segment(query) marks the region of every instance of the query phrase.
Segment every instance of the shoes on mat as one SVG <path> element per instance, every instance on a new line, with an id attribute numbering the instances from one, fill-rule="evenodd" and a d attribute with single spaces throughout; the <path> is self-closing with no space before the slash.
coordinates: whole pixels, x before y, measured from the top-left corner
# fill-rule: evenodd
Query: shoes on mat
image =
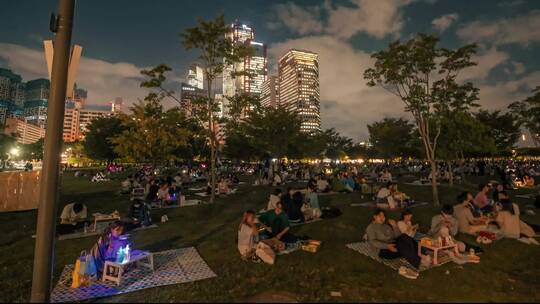
<path id="1" fill-rule="evenodd" d="M 398 271 L 398 274 L 406 278 L 411 279 L 417 279 L 419 275 L 419 273 L 418 272 L 406 267 L 402 266 L 401 266 Z"/>
<path id="2" fill-rule="evenodd" d="M 492 240 L 486 237 L 480 236 L 476 239 L 477 243 L 484 244 L 491 244 L 492 242 Z"/>

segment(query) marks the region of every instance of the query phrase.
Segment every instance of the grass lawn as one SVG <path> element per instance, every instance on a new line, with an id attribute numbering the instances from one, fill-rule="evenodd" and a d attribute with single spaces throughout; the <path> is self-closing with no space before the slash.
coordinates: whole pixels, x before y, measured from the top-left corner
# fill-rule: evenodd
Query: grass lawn
<path id="1" fill-rule="evenodd" d="M 364 230 L 371 218 L 371 209 L 360 207 L 349 207 L 349 203 L 367 201 L 359 193 L 321 196 L 321 205 L 332 205 L 340 208 L 344 213 L 341 217 L 294 228 L 293 232 L 324 241 L 321 250 L 315 254 L 300 251 L 284 256 L 279 256 L 273 266 L 241 261 L 235 243 L 238 224 L 245 209 L 259 210 L 266 205 L 267 198 L 272 189 L 268 187 L 241 186 L 239 193 L 226 198 L 220 198 L 216 204 L 155 211 L 153 217 L 156 222 L 162 214 L 167 214 L 170 221 L 164 224 L 158 223 L 159 228 L 134 233 L 133 239 L 137 248 L 153 251 L 195 246 L 218 277 L 194 283 L 166 286 L 100 300 L 104 302 L 171 302 L 248 301 L 261 298 L 268 300 L 271 295 L 302 301 L 374 302 L 391 301 L 445 302 L 452 301 L 498 301 L 540 301 L 540 247 L 521 243 L 514 240 L 503 240 L 484 247 L 485 251 L 480 264 L 467 264 L 463 266 L 448 264 L 422 273 L 417 280 L 404 279 L 391 269 L 345 247 L 345 244 L 360 240 Z M 36 211 L 0 214 L 0 280 L 0 302 L 20 302 L 28 300 L 31 286 L 34 240 Z M 67 175 L 63 178 L 61 205 L 76 201 L 84 202 L 89 207 L 89 213 L 120 211 L 123 215 L 127 211 L 128 197 L 116 194 L 120 181 L 114 181 L 95 184 Z M 54 284 L 65 264 L 72 264 L 81 250 L 90 248 L 96 239 L 90 238 L 57 242 Z M 476 191 L 476 184 L 461 184 L 452 188 L 442 185 L 440 189 L 442 202 L 453 203 L 456 195 L 463 190 Z M 438 212 L 434 207 L 413 208 L 414 220 L 420 223 L 422 232 L 427 230 L 432 215 Z M 400 189 L 409 194 L 418 201 L 431 201 L 430 187 L 400 185 Z M 523 219 L 540 225 L 540 215 L 531 216 L 523 215 Z M 340 291 L 343 297 L 330 297 L 331 291 Z M 533 192 L 530 190 L 519 190 L 511 194 Z M 517 199 L 522 208 L 528 201 Z M 394 212 L 389 217 L 398 217 Z"/>

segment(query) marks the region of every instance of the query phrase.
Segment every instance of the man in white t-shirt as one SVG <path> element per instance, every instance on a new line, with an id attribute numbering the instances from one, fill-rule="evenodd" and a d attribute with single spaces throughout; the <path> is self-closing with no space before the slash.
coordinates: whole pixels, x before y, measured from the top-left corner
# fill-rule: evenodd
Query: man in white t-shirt
<path id="1" fill-rule="evenodd" d="M 87 208 L 84 204 L 80 203 L 70 203 L 64 207 L 60 217 L 60 224 L 57 228 L 57 234 L 67 234 L 72 233 L 78 230 L 83 228 L 85 224 L 88 224 L 87 217 Z"/>

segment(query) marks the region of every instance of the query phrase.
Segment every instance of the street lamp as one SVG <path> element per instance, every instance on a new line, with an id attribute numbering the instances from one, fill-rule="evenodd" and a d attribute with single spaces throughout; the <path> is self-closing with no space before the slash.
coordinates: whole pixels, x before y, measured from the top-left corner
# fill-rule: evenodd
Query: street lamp
<path id="1" fill-rule="evenodd" d="M 18 156 L 20 151 L 19 150 L 17 147 L 13 147 L 10 151 L 10 154 L 13 156 Z"/>

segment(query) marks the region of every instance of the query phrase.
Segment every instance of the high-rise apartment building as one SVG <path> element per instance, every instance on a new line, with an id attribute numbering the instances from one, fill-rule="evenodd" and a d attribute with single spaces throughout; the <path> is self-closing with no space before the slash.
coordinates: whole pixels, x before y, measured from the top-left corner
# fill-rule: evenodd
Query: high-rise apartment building
<path id="1" fill-rule="evenodd" d="M 35 79 L 27 82 L 25 88 L 25 101 L 40 100 L 48 100 L 50 91 L 50 82 L 48 79 L 40 78 L 39 79 Z"/>
<path id="2" fill-rule="evenodd" d="M 0 100 L 8 101 L 13 103 L 17 106 L 22 107 L 24 102 L 24 84 L 20 75 L 14 73 L 8 69 L 0 68 Z"/>
<path id="3" fill-rule="evenodd" d="M 29 123 L 22 119 L 8 118 L 5 124 L 4 134 L 6 134 L 10 136 L 14 135 L 18 143 L 25 144 L 31 144 L 36 142 L 40 139 L 45 137 L 45 129 L 30 123 Z"/>
<path id="4" fill-rule="evenodd" d="M 301 130 L 309 133 L 321 130 L 320 106 L 319 71 L 318 58 L 318 54 L 308 51 L 291 49 L 279 59 L 279 104 L 289 110 L 294 111 L 298 114 L 302 121 Z"/>
<path id="5" fill-rule="evenodd" d="M 47 99 L 37 99 L 33 100 L 27 100 L 24 104 L 23 115 L 27 122 L 34 124 L 42 128 L 45 128 L 47 119 L 47 111 L 48 103 Z"/>
<path id="6" fill-rule="evenodd" d="M 279 101 L 279 80 L 277 76 L 269 76 L 263 83 L 261 87 L 261 105 L 265 107 L 274 107 L 274 108 L 278 105 Z"/>

